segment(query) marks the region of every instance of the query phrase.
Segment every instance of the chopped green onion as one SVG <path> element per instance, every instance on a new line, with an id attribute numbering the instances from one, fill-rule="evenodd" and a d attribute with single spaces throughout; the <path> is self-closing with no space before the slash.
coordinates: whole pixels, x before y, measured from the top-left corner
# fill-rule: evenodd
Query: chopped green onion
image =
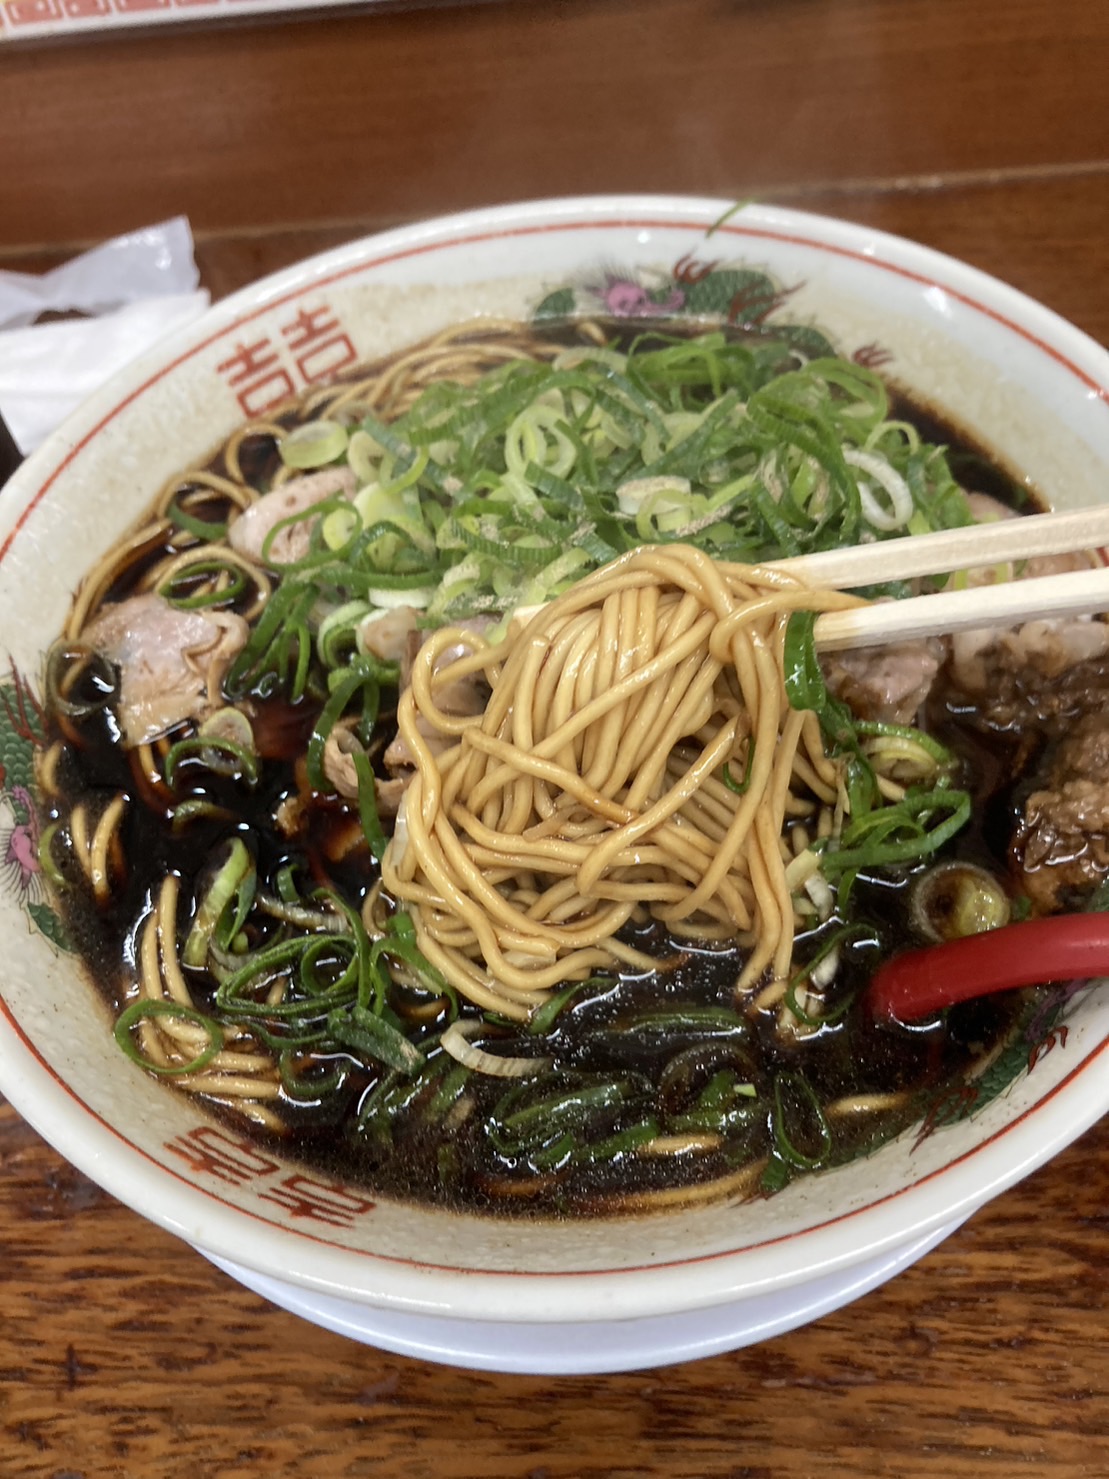
<path id="1" fill-rule="evenodd" d="M 184 963 L 192 967 L 202 967 L 207 960 L 210 943 L 225 913 L 248 879 L 254 880 L 254 862 L 241 838 L 235 837 L 232 842 L 227 858 L 216 874 L 201 901 L 186 941 L 182 956 Z"/>
<path id="2" fill-rule="evenodd" d="M 287 467 L 298 470 L 311 470 L 338 461 L 347 450 L 349 439 L 346 429 L 339 423 L 327 419 L 300 424 L 281 438 L 277 449 L 282 461 Z"/>
<path id="3" fill-rule="evenodd" d="M 782 1072 L 775 1076 L 771 1117 L 774 1140 L 779 1154 L 790 1166 L 800 1169 L 816 1169 L 825 1163 L 832 1150 L 832 1136 L 826 1117 L 813 1088 L 801 1072 Z"/>
<path id="4" fill-rule="evenodd" d="M 327 1016 L 327 1026 L 335 1040 L 345 1046 L 375 1059 L 400 1072 L 413 1074 L 425 1063 L 424 1054 L 397 1028 L 383 1018 L 355 1006 L 351 1011 L 333 1010 Z"/>
<path id="5" fill-rule="evenodd" d="M 750 739 L 748 743 L 744 771 L 742 779 L 737 781 L 732 774 L 729 765 L 726 761 L 722 768 L 722 779 L 728 790 L 737 795 L 743 796 L 749 788 L 755 748 L 754 740 Z"/>
<path id="6" fill-rule="evenodd" d="M 114 1036 L 118 1045 L 133 1062 L 160 1076 L 179 1076 L 199 1072 L 205 1068 L 222 1049 L 224 1040 L 221 1028 L 215 1020 L 192 1008 L 179 1003 L 162 999 L 145 999 L 129 1004 L 117 1018 L 114 1028 Z M 208 1036 L 208 1041 L 199 1053 L 185 1063 L 166 1065 L 155 1062 L 144 1055 L 133 1040 L 132 1031 L 141 1021 L 158 1017 L 171 1017 L 175 1020 L 202 1027 Z"/>
<path id="7" fill-rule="evenodd" d="M 40 836 L 37 854 L 40 868 L 52 886 L 60 892 L 65 890 L 69 885 L 53 857 L 53 844 L 62 824 L 58 821 L 54 821 L 44 828 Z"/>

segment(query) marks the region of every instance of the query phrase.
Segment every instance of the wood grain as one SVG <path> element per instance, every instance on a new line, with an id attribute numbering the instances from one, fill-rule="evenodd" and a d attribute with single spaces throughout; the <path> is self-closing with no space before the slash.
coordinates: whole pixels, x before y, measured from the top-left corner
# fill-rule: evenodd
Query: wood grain
<path id="1" fill-rule="evenodd" d="M 1029 179 L 974 182 L 944 176 L 929 186 L 864 192 L 816 191 L 792 196 L 789 202 L 847 217 L 913 239 L 968 262 L 1043 302 L 1103 343 L 1109 343 L 1109 300 L 1105 275 L 1109 260 L 1109 159 L 1102 168 L 1079 176 L 1058 173 Z"/>
<path id="2" fill-rule="evenodd" d="M 973 264 L 1052 308 L 1104 344 L 1109 341 L 1109 161 L 1103 167 L 1077 176 L 1066 173 L 1025 179 L 937 180 L 925 187 L 871 186 L 781 187 L 759 199 L 849 219 L 909 238 Z M 379 223 L 368 214 L 340 224 L 273 225 L 264 230 L 196 231 L 196 251 L 204 282 L 218 298 L 274 271 L 377 230 Z M 62 246 L 0 249 L 0 266 L 32 271 L 44 270 L 70 254 L 76 243 Z"/>
<path id="3" fill-rule="evenodd" d="M 1097 0 L 504 0 L 482 6 L 336 15 L 306 21 L 0 50 L 0 264 L 37 269 L 106 234 L 182 211 L 192 217 L 204 279 L 217 296 L 314 251 L 403 220 L 488 201 L 588 190 L 674 190 L 760 198 L 845 216 L 952 253 L 1014 284 L 1109 343 L 1109 6 Z M 240 1288 L 187 1247 L 143 1222 L 72 1169 L 5 1106 L 0 1113 L 0 1479 L 576 1479 L 1105 1479 L 1109 1474 L 1109 1121 L 987 1208 L 908 1273 L 847 1309 L 757 1348 L 653 1372 L 589 1379 L 510 1378 L 468 1373 L 383 1354 L 306 1325 Z"/>
<path id="4" fill-rule="evenodd" d="M 400 1476 L 413 1479 L 633 1479 L 664 1474 L 677 1479 L 853 1479 L 865 1474 L 900 1479 L 1103 1479 L 1109 1471 L 1109 1368 L 1104 1349 L 1109 1303 L 1104 1254 L 1109 1230 L 1109 1122 L 980 1213 L 912 1270 L 845 1310 L 757 1348 L 652 1372 L 589 1378 L 514 1378 L 462 1372 L 376 1352 L 300 1322 L 237 1286 L 190 1249 L 135 1217 L 59 1159 L 7 1107 L 0 1111 L 0 1171 L 4 1273 L 0 1335 L 0 1472 L 8 1479 L 249 1479 L 261 1474 L 318 1479 Z"/>
<path id="5" fill-rule="evenodd" d="M 1109 343 L 1109 158 L 1103 167 L 1077 176 L 1058 174 L 1031 179 L 935 180 L 927 188 L 872 185 L 781 187 L 758 197 L 767 202 L 838 216 L 909 238 L 973 264 L 1046 304 L 1103 343 Z M 198 232 L 198 258 L 205 278 L 219 297 L 269 272 L 377 229 L 373 217 L 367 216 L 340 225 L 273 229 L 263 232 Z"/>
<path id="6" fill-rule="evenodd" d="M 937 174 L 1077 168 L 1109 159 L 1109 115 L 1103 90 L 1109 51 L 1109 5 L 1084 0 L 674 0 L 502 0 L 478 6 L 442 5 L 409 13 L 342 14 L 295 24 L 133 36 L 97 42 L 0 50 L 0 245 L 12 247 L 94 239 L 184 210 L 201 231 L 331 221 L 385 224 L 476 204 L 576 192 L 668 190 L 742 197 L 800 183 L 927 180 Z"/>

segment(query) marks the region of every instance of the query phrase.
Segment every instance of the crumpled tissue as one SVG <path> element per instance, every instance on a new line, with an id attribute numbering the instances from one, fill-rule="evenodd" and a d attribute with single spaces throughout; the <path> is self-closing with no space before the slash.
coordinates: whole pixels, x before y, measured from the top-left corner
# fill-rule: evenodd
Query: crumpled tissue
<path id="1" fill-rule="evenodd" d="M 209 294 L 200 288 L 189 223 L 182 217 L 109 241 L 42 275 L 0 271 L 0 413 L 21 453 L 31 452 L 69 413 L 119 369 L 148 350 L 159 338 L 198 317 L 209 304 Z M 47 311 L 83 313 L 94 316 L 35 324 L 34 319 Z"/>

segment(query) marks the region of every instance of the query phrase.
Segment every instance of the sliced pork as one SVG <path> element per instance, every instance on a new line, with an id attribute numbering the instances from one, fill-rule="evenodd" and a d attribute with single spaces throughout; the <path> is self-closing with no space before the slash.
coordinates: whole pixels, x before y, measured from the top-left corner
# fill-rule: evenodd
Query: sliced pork
<path id="1" fill-rule="evenodd" d="M 81 639 L 119 669 L 118 721 L 125 745 L 134 746 L 158 737 L 186 720 L 199 720 L 222 706 L 221 686 L 226 670 L 248 640 L 246 620 L 232 612 L 179 609 L 151 592 L 103 608 L 81 634 Z"/>
<path id="2" fill-rule="evenodd" d="M 1109 875 L 1109 711 L 1103 708 L 1078 718 L 1054 747 L 1041 786 L 1029 795 L 1014 842 L 1013 855 L 1024 889 L 1037 912 L 1050 912 L 1074 906 Z"/>
<path id="3" fill-rule="evenodd" d="M 231 524 L 228 535 L 229 543 L 239 553 L 261 562 L 266 539 L 272 530 L 284 520 L 304 512 L 320 502 L 338 495 L 350 498 L 357 487 L 354 475 L 348 468 L 330 468 L 292 479 L 249 506 Z M 309 551 L 314 519 L 304 518 L 277 531 L 270 543 L 264 562 L 277 566 L 301 560 Z"/>
<path id="4" fill-rule="evenodd" d="M 1109 657 L 1109 625 L 1092 616 L 1033 621 L 1011 629 L 987 627 L 954 634 L 951 643 L 951 677 L 971 696 L 981 697 L 994 713 L 994 721 L 1004 726 L 1017 720 L 1023 699 L 1052 684 L 1075 666 Z M 1028 579 L 1090 568 L 1097 562 L 1090 552 L 1078 551 L 1054 555 L 1033 556 L 1013 572 L 1015 579 Z M 967 498 L 976 519 L 985 523 L 1017 517 L 1013 511 L 988 495 L 974 492 Z M 963 583 L 973 588 L 994 583 L 1009 572 L 988 565 L 963 572 Z"/>
<path id="5" fill-rule="evenodd" d="M 917 639 L 875 648 L 863 648 L 828 654 L 823 660 L 825 676 L 830 691 L 863 720 L 902 724 L 911 724 L 929 692 L 943 662 L 944 643 L 936 639 Z"/>
<path id="6" fill-rule="evenodd" d="M 421 640 L 417 625 L 417 613 L 413 607 L 402 605 L 387 611 L 373 612 L 363 619 L 358 629 L 358 644 L 361 649 L 382 661 L 401 664 L 403 672 L 410 665 Z"/>
<path id="7" fill-rule="evenodd" d="M 1084 695 L 1091 686 L 1104 688 L 1107 680 L 1099 668 L 1109 664 L 1109 624 L 1095 616 L 1032 621 L 1015 628 L 985 627 L 957 633 L 948 638 L 911 641 L 882 648 L 862 649 L 827 656 L 823 661 L 828 687 L 861 719 L 911 724 L 947 658 L 947 677 L 973 700 L 989 724 L 1007 729 L 1027 719 L 1089 708 Z M 959 573 L 959 585 L 973 589 L 1004 579 L 1028 579 L 1091 567 L 1096 561 L 1088 551 L 1032 557 L 1014 571 L 983 565 Z M 971 492 L 966 499 L 977 521 L 987 522 L 1018 517 L 1012 510 L 988 495 Z"/>
<path id="8" fill-rule="evenodd" d="M 354 732 L 358 722 L 354 717 L 338 721 L 325 742 L 322 760 L 322 768 L 326 778 L 339 796 L 351 801 L 357 800 L 359 793 L 358 775 L 353 756 L 360 743 Z M 375 796 L 379 817 L 394 817 L 410 777 L 394 777 L 387 779 L 374 776 Z"/>
<path id="9" fill-rule="evenodd" d="M 434 691 L 435 701 L 442 712 L 452 717 L 471 717 L 483 713 L 488 696 L 488 689 L 481 674 L 473 674 L 436 687 Z M 403 737 L 398 734 L 384 752 L 384 765 L 391 774 L 409 779 L 416 761 Z M 443 736 L 433 729 L 422 716 L 418 716 L 417 727 L 434 755 L 438 755 L 455 743 L 453 737 Z M 435 671 L 440 672 L 471 650 L 461 641 L 444 649 L 436 659 Z M 420 645 L 417 635 L 408 642 L 408 654 L 402 662 L 400 688 L 401 693 L 409 686 L 412 664 Z M 485 617 L 476 617 L 459 621 L 456 625 L 463 630 L 481 634 L 492 626 L 492 619 Z"/>
<path id="10" fill-rule="evenodd" d="M 984 628 L 955 634 L 951 640 L 951 677 L 968 695 L 980 699 L 996 724 L 1003 728 L 1020 721 L 1022 711 L 1055 712 L 1073 684 L 1066 680 L 1058 693 L 1051 690 L 1072 671 L 1098 664 L 1109 657 L 1109 624 L 1092 616 L 1033 621 L 1012 629 Z M 1088 680 L 1080 673 L 1077 686 L 1085 688 Z"/>

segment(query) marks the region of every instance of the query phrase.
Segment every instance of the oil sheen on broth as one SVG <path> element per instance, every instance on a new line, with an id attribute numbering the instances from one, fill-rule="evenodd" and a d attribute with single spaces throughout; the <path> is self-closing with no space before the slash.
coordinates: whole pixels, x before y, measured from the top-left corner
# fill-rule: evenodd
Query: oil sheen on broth
<path id="1" fill-rule="evenodd" d="M 927 864 L 862 871 L 852 884 L 849 919 L 816 920 L 797 933 L 794 958 L 799 972 L 833 947 L 838 961 L 829 1012 L 783 1033 L 781 1000 L 760 1011 L 735 998 L 745 950 L 672 936 L 655 920 L 632 921 L 622 938 L 658 962 L 658 969 L 605 972 L 570 992 L 559 1011 L 539 1014 L 539 1030 L 486 1013 L 479 1041 L 492 1054 L 549 1064 L 511 1079 L 474 1071 L 436 1046 L 448 1004 L 401 971 L 390 995 L 389 1010 L 429 1050 L 418 1073 L 389 1068 L 353 1048 L 299 1056 L 295 1040 L 284 1048 L 291 1076 L 255 1132 L 308 1163 L 386 1195 L 476 1209 L 582 1215 L 675 1202 L 715 1185 L 745 1196 L 773 1191 L 804 1171 L 831 1168 L 866 1153 L 925 1117 L 951 1084 L 988 1066 L 1037 1004 L 1034 992 L 963 1005 L 919 1027 L 877 1026 L 854 1003 L 878 959 L 917 943 L 908 898 L 921 871 L 957 859 L 1006 878 L 1018 751 L 1028 750 L 1027 734 L 983 730 L 977 709 L 941 675 L 927 701 L 923 726 L 956 756 L 959 783 L 971 793 L 971 822 Z M 277 821 L 283 806 L 305 795 L 303 764 L 320 701 L 253 695 L 253 738 L 261 763 L 259 784 L 247 789 L 235 775 L 204 774 L 204 806 L 186 826 L 170 827 L 164 794 L 121 747 L 113 709 L 93 704 L 61 724 L 62 737 L 79 730 L 79 744 L 67 743 L 57 767 L 55 817 L 119 791 L 132 797 L 117 834 L 123 865 L 107 905 L 95 906 L 77 865 L 62 849 L 54 853 L 67 927 L 112 1013 L 134 998 L 134 962 L 161 877 L 179 875 L 183 901 L 194 897 L 231 837 L 247 838 L 259 882 L 273 892 L 282 874 L 304 880 L 300 896 L 326 885 L 360 908 L 378 875 L 365 849 L 350 846 L 360 827 L 357 802 L 316 794 L 294 839 Z M 1012 502 L 1015 484 L 995 462 L 931 413 L 896 398 L 893 413 L 912 422 L 927 440 L 946 444 L 956 479 Z M 248 482 L 264 487 L 278 465 L 273 438 L 257 435 L 241 443 L 240 467 Z M 175 537 L 134 560 L 108 599 L 124 598 Z M 395 694 L 384 692 L 374 738 L 377 756 L 393 736 Z M 216 984 L 202 972 L 185 972 L 199 1009 L 210 1007 Z M 321 981 L 342 970 L 323 944 L 317 962 Z M 231 1103 L 207 1100 L 213 1115 L 243 1126 Z M 70 697 L 103 681 L 86 673 Z M 223 451 L 210 470 L 228 475 Z M 462 1004 L 463 1022 L 479 1014 Z"/>

